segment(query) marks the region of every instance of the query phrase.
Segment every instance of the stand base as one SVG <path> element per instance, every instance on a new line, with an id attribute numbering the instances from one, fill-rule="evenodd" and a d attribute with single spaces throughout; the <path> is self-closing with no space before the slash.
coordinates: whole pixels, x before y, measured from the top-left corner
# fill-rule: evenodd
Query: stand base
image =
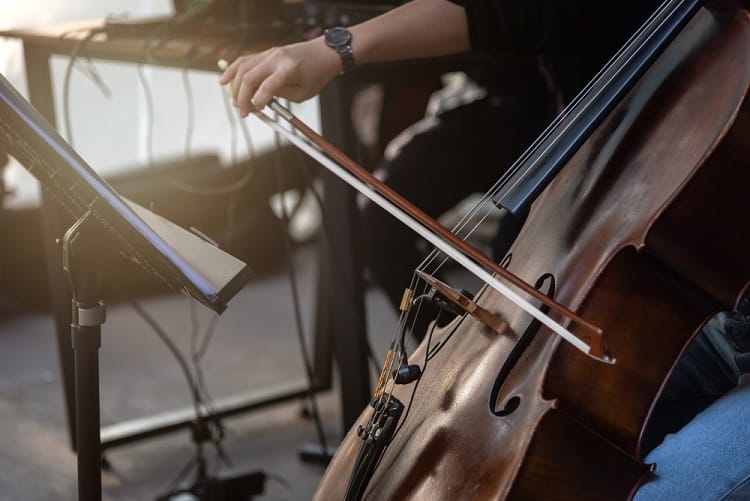
<path id="1" fill-rule="evenodd" d="M 333 457 L 336 451 L 336 447 L 329 446 L 324 449 L 320 444 L 305 444 L 298 453 L 298 456 L 300 460 L 306 463 L 311 463 L 323 465 L 325 466 L 329 464 Z"/>
<path id="2" fill-rule="evenodd" d="M 101 446 L 103 450 L 130 443 L 170 432 L 190 428 L 195 418 L 195 412 L 193 407 L 187 407 L 175 411 L 162 413 L 154 416 L 126 421 L 105 427 L 101 429 Z M 297 381 L 236 395 L 216 399 L 215 411 L 209 417 L 224 418 L 292 400 L 306 397 L 310 391 L 305 381 Z M 329 388 L 317 385 L 312 391 L 317 392 L 328 390 Z"/>
<path id="3" fill-rule="evenodd" d="M 264 494 L 266 475 L 262 472 L 251 472 L 244 474 L 222 478 L 216 478 L 210 477 L 203 480 L 191 488 L 170 493 L 157 497 L 155 501 L 246 501 L 257 495 Z"/>

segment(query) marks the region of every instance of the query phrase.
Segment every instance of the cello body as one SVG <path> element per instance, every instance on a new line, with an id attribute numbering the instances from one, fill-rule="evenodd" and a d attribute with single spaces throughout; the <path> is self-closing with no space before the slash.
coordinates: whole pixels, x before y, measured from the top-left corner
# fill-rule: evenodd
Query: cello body
<path id="1" fill-rule="evenodd" d="M 364 499 L 630 499 L 654 466 L 643 464 L 643 438 L 652 410 L 681 355 L 707 319 L 718 310 L 729 308 L 750 278 L 750 262 L 746 254 L 750 184 L 750 106 L 745 98 L 750 80 L 750 19 L 743 9 L 712 12 L 702 9 L 537 199 L 511 253 L 508 269 L 531 284 L 550 273 L 555 279 L 554 299 L 603 329 L 614 364 L 600 363 L 571 347 L 508 300 L 486 287 L 476 297 L 475 302 L 507 322 L 507 329 L 498 334 L 467 315 L 435 330 L 410 358 L 421 363 L 430 341 L 435 349 L 414 393 L 414 384 L 394 387 L 393 397 L 412 404 L 369 481 Z M 345 437 L 322 480 L 315 498 L 322 500 L 343 499 L 361 441 L 353 429 Z M 522 337 L 529 341 L 521 353 L 513 352 Z"/>

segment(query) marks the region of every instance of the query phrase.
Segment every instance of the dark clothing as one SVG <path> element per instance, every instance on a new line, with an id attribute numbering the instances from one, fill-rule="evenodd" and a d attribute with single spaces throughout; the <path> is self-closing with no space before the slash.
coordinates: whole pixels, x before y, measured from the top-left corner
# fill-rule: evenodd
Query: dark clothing
<path id="1" fill-rule="evenodd" d="M 571 98 L 627 39 L 656 7 L 655 0 L 633 0 L 626 2 L 503 0 L 464 0 L 455 2 L 466 6 L 472 46 L 476 52 L 508 55 L 515 65 L 505 64 L 509 57 L 499 57 L 499 65 L 471 73 L 471 77 L 488 89 L 489 97 L 439 116 L 431 127 L 414 136 L 395 158 L 388 160 L 381 166 L 385 182 L 435 219 L 471 193 L 486 191 L 503 173 L 554 117 L 558 98 Z M 414 234 L 374 204 L 364 207 L 364 244 L 366 260 L 375 281 L 383 287 L 394 306 L 399 304 L 401 295 L 421 257 Z M 539 69 L 538 58 L 544 55 L 544 68 Z"/>
<path id="2" fill-rule="evenodd" d="M 523 58 L 544 57 L 545 64 L 566 102 L 570 101 L 575 95 L 656 9 L 660 2 L 653 0 L 606 1 L 591 0 L 450 0 L 466 8 L 472 51 L 479 53 L 509 55 Z M 507 74 L 498 78 L 509 78 Z"/>

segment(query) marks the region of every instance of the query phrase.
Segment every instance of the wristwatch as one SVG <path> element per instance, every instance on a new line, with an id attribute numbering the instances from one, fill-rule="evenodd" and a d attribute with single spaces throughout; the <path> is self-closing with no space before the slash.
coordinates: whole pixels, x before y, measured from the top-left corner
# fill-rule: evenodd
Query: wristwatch
<path id="1" fill-rule="evenodd" d="M 355 63 L 351 43 L 352 39 L 352 35 L 350 31 L 343 27 L 334 27 L 324 31 L 324 38 L 326 45 L 336 51 L 340 56 L 342 63 L 342 74 L 348 73 L 354 69 Z"/>

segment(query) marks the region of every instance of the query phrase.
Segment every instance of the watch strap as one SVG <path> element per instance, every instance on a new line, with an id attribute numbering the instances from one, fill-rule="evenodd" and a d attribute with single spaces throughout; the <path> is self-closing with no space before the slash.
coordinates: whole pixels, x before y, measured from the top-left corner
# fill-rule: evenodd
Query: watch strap
<path id="1" fill-rule="evenodd" d="M 351 72 L 355 67 L 355 62 L 352 48 L 351 44 L 346 44 L 337 50 L 342 62 L 342 73 L 345 74 Z"/>

